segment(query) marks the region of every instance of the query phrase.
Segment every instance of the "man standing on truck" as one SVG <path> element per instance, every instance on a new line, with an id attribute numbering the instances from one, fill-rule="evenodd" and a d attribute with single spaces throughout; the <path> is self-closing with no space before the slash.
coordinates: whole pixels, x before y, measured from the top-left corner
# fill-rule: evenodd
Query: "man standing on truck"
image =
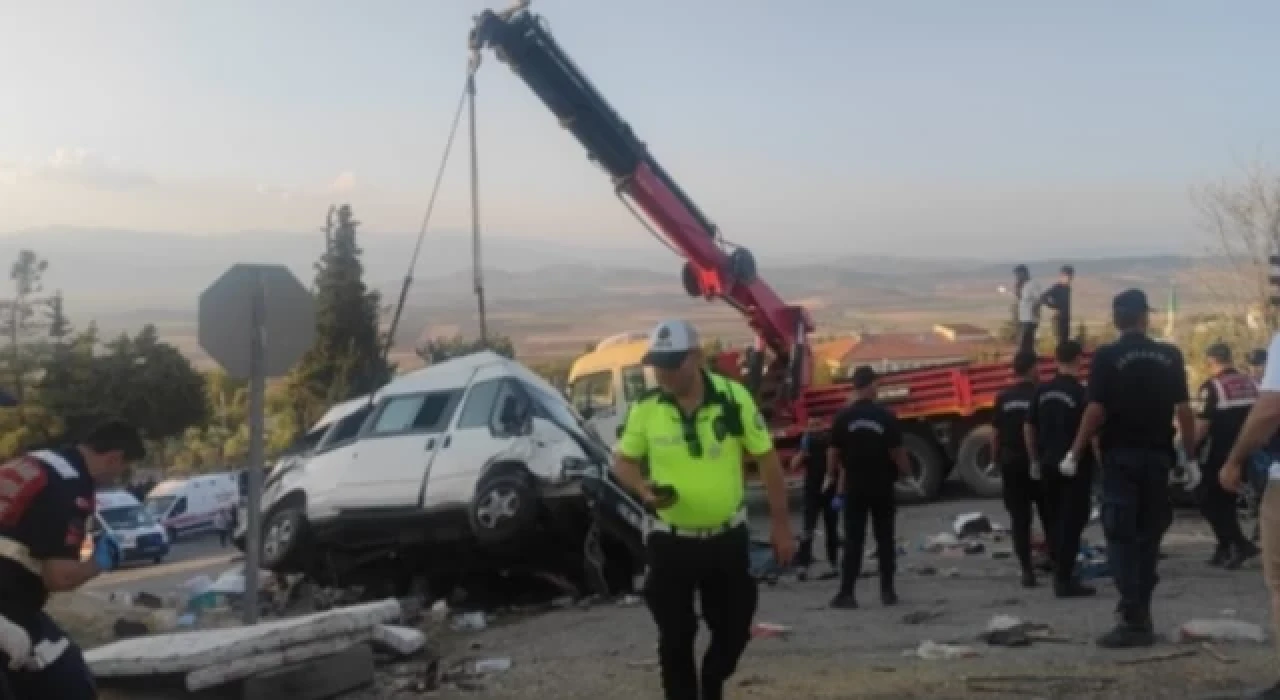
<path id="1" fill-rule="evenodd" d="M 1038 326 L 1042 293 L 1040 285 L 1032 280 L 1027 266 L 1019 264 L 1014 268 L 1015 282 L 1014 291 L 1016 299 L 1015 312 L 1018 330 L 1018 351 L 1036 353 L 1036 334 Z"/>
<path id="2" fill-rule="evenodd" d="M 1096 594 L 1095 589 L 1080 582 L 1075 576 L 1075 564 L 1080 547 L 1081 535 L 1089 520 L 1092 503 L 1095 451 L 1087 451 L 1080 459 L 1076 474 L 1069 477 L 1062 474 L 1057 466 L 1070 448 L 1078 429 L 1087 399 L 1086 390 L 1078 378 L 1082 348 L 1078 342 L 1069 340 L 1058 345 L 1056 351 L 1057 373 L 1054 378 L 1036 388 L 1028 408 L 1024 433 L 1027 451 L 1032 461 L 1032 472 L 1041 472 L 1046 504 L 1053 517 L 1053 538 L 1049 543 L 1054 563 L 1054 593 L 1059 598 L 1087 597 Z"/>
<path id="3" fill-rule="evenodd" d="M 1060 345 L 1070 340 L 1071 328 L 1071 298 L 1074 269 L 1072 265 L 1063 265 L 1060 270 L 1058 282 L 1045 291 L 1040 300 L 1043 305 L 1055 310 L 1055 329 L 1057 343 Z"/>
<path id="4" fill-rule="evenodd" d="M 1175 414 L 1185 456 L 1185 487 L 1192 491 L 1200 481 L 1200 469 L 1194 458 L 1195 417 L 1190 407 L 1185 364 L 1180 350 L 1174 345 L 1155 341 L 1147 335 L 1151 308 L 1143 291 L 1131 288 L 1113 298 L 1113 322 L 1122 335 L 1117 341 L 1100 347 L 1093 356 L 1089 378 L 1089 403 L 1071 449 L 1059 464 L 1062 472 L 1069 477 L 1077 472 L 1078 457 L 1098 433 L 1102 450 L 1103 500 L 1102 516 L 1110 566 L 1120 597 L 1117 626 L 1096 641 L 1103 648 L 1126 648 L 1152 645 L 1155 640 L 1151 608 L 1152 595 L 1158 581 L 1157 571 L 1161 540 L 1173 517 L 1168 488 L 1174 464 L 1173 446 Z"/>
<path id="5" fill-rule="evenodd" d="M 632 407 L 615 450 L 614 471 L 619 482 L 657 514 L 645 538 L 648 568 L 644 596 L 659 630 L 659 657 L 666 700 L 722 700 L 724 687 L 749 641 L 758 592 L 750 571 L 750 537 L 745 506 L 744 460 L 748 455 L 756 461 L 771 509 L 771 540 L 778 563 L 792 562 L 795 544 L 791 530 L 784 477 L 767 425 L 752 396 L 743 385 L 707 371 L 696 331 L 688 321 L 670 320 L 660 323 L 651 334 L 644 363 L 654 368 L 659 387 L 642 396 Z M 698 620 L 693 604 L 700 593 L 702 618 L 712 633 L 699 675 L 694 656 Z M 641 464 L 647 461 L 649 474 L 646 480 Z"/>
<path id="6" fill-rule="evenodd" d="M 894 587 L 896 560 L 895 522 L 896 508 L 895 482 L 900 478 L 909 478 L 912 474 L 899 423 L 892 411 L 876 403 L 876 374 L 870 366 L 863 365 L 855 369 L 853 376 L 854 401 L 836 415 L 832 422 L 832 435 L 827 457 L 830 482 L 838 484 L 838 491 L 844 497 L 846 549 L 839 592 L 832 601 L 832 608 L 856 609 L 855 585 L 861 573 L 868 516 L 876 542 L 882 604 L 896 605 L 899 599 Z"/>
<path id="7" fill-rule="evenodd" d="M 804 510 L 800 546 L 796 558 L 796 566 L 807 569 L 813 562 L 813 544 L 819 519 L 823 521 L 827 560 L 832 573 L 837 573 L 840 547 L 839 532 L 839 513 L 832 502 L 837 493 L 836 484 L 828 479 L 828 449 L 830 441 L 819 419 L 810 419 L 808 427 L 802 438 L 800 451 L 792 458 L 791 471 L 798 470 L 802 465 L 805 470 L 804 493 Z"/>
<path id="8" fill-rule="evenodd" d="M 1199 496 L 1201 512 L 1217 539 L 1216 549 L 1208 564 L 1233 570 L 1260 553 L 1258 548 L 1245 536 L 1238 520 L 1236 495 L 1221 488 L 1218 474 L 1238 436 L 1251 409 L 1258 397 L 1258 387 L 1250 377 L 1234 369 L 1230 347 L 1223 343 L 1215 343 L 1207 349 L 1206 354 L 1211 376 L 1200 386 L 1198 397 L 1201 404 L 1196 425 L 1196 445 L 1202 445 L 1208 440 L 1208 450 Z"/>
<path id="9" fill-rule="evenodd" d="M 93 555 L 88 561 L 80 561 L 80 549 L 86 535 L 86 521 L 95 509 L 95 484 L 110 484 L 124 474 L 128 464 L 145 456 L 145 449 L 137 431 L 126 423 L 112 421 L 95 429 L 78 445 L 62 449 L 35 451 L 0 465 L 0 615 L 21 628 L 27 637 L 5 634 L 0 654 L 0 670 L 11 692 L 21 699 L 93 700 L 97 695 L 94 679 L 78 647 L 43 610 L 50 594 L 74 590 L 119 563 L 120 549 L 109 533 L 103 533 L 96 542 Z"/>
<path id="10" fill-rule="evenodd" d="M 997 395 L 993 408 L 991 446 L 993 460 L 1001 468 L 1003 501 L 1011 520 L 1010 525 L 1015 554 L 1022 569 L 1021 583 L 1025 587 L 1033 587 L 1037 585 L 1031 552 L 1031 533 L 1033 509 L 1038 513 L 1047 542 L 1054 542 L 1054 524 L 1041 482 L 1040 463 L 1032 460 L 1028 452 L 1024 429 L 1036 390 L 1036 373 L 1037 357 L 1033 351 L 1019 351 L 1015 356 L 1012 368 L 1017 382 Z"/>

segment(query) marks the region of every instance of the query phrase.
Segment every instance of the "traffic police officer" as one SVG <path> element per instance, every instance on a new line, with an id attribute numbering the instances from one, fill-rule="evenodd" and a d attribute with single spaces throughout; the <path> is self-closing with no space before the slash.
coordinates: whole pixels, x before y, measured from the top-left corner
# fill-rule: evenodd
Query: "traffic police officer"
<path id="1" fill-rule="evenodd" d="M 839 514 L 833 503 L 836 492 L 836 484 L 828 478 L 828 449 L 830 440 L 819 419 L 811 419 L 807 430 L 802 438 L 801 449 L 792 459 L 792 470 L 803 466 L 805 472 L 804 495 L 804 509 L 800 547 L 796 557 L 796 566 L 807 567 L 813 563 L 813 542 L 819 520 L 823 520 L 826 556 L 832 572 L 837 572 L 840 545 L 839 534 Z"/>
<path id="2" fill-rule="evenodd" d="M 0 649 L 0 665 L 11 692 L 20 700 L 90 700 L 97 697 L 94 680 L 78 648 L 42 609 L 50 594 L 74 590 L 119 562 L 119 546 L 106 534 L 97 542 L 92 559 L 80 562 L 80 552 L 86 531 L 87 519 L 95 509 L 95 484 L 111 483 L 122 476 L 128 463 L 142 458 L 146 452 L 137 431 L 123 422 L 105 422 L 74 447 L 33 452 L 0 465 L 0 616 L 20 627 L 26 638 L 5 635 L 4 649 Z"/>
<path id="3" fill-rule="evenodd" d="M 1033 509 L 1038 513 L 1047 542 L 1053 542 L 1054 524 L 1040 481 L 1039 462 L 1031 459 L 1027 449 L 1024 428 L 1036 390 L 1035 377 L 1037 357 L 1033 352 L 1019 351 L 1014 358 L 1012 369 L 1017 382 L 997 395 L 993 408 L 992 425 L 993 429 L 990 445 L 993 459 L 1001 468 L 1003 502 L 1010 517 L 1014 551 L 1022 570 L 1021 582 L 1024 587 L 1033 587 L 1037 585 L 1031 554 L 1031 532 Z"/>
<path id="4" fill-rule="evenodd" d="M 725 684 L 748 643 L 757 600 L 756 584 L 750 573 L 750 540 L 744 501 L 744 457 L 751 456 L 758 465 L 771 509 L 771 539 L 777 562 L 790 563 L 794 552 L 783 474 L 765 422 L 749 392 L 741 384 L 707 372 L 695 329 L 685 320 L 667 320 L 652 330 L 644 363 L 654 368 L 659 386 L 633 405 L 616 448 L 614 470 L 619 481 L 658 514 L 646 539 L 648 566 L 644 598 L 659 629 L 659 654 L 666 700 L 721 700 Z M 701 614 L 712 635 L 699 674 L 693 657 L 697 623 L 692 601 L 700 592 Z"/>
<path id="5" fill-rule="evenodd" d="M 1086 451 L 1079 459 L 1076 474 L 1070 477 L 1063 475 L 1058 466 L 1073 442 L 1087 401 L 1086 390 L 1078 378 L 1082 348 L 1078 342 L 1069 340 L 1059 344 L 1056 350 L 1057 374 L 1049 381 L 1036 387 L 1028 408 L 1024 433 L 1028 453 L 1041 474 L 1046 505 L 1053 518 L 1053 539 L 1050 544 L 1054 566 L 1054 589 L 1056 597 L 1065 598 L 1090 596 L 1096 593 L 1095 589 L 1080 582 L 1074 574 L 1082 533 L 1090 518 L 1095 450 Z"/>
<path id="6" fill-rule="evenodd" d="M 911 468 L 903 443 L 899 422 L 891 411 L 876 403 L 876 375 L 872 368 L 864 365 L 857 368 L 853 374 L 854 402 L 839 412 L 833 420 L 828 458 L 829 468 L 844 495 L 846 549 L 839 592 L 831 603 L 833 608 L 856 609 L 855 585 L 861 573 L 868 516 L 877 545 L 881 598 L 883 605 L 894 605 L 899 601 L 894 586 L 896 547 L 894 532 L 896 506 L 895 483 L 899 477 L 911 477 Z"/>
<path id="7" fill-rule="evenodd" d="M 1099 348 L 1092 358 L 1089 380 L 1089 402 L 1071 450 L 1060 463 L 1061 472 L 1069 476 L 1076 473 L 1079 456 L 1099 429 L 1102 452 L 1103 496 L 1102 520 L 1108 544 L 1109 563 L 1121 598 L 1117 608 L 1118 625 L 1096 642 L 1104 648 L 1148 646 L 1154 643 L 1151 598 L 1158 581 L 1157 568 L 1161 538 L 1173 519 L 1168 490 L 1173 462 L 1174 419 L 1176 415 L 1186 461 L 1186 487 L 1193 490 L 1200 481 L 1200 470 L 1194 459 L 1195 419 L 1189 404 L 1186 370 L 1182 354 L 1175 345 L 1156 342 L 1147 336 L 1150 309 L 1144 292 L 1132 288 L 1113 298 L 1113 321 L 1121 336 L 1117 341 Z"/>
<path id="8" fill-rule="evenodd" d="M 1224 490 L 1219 481 L 1219 473 L 1258 395 L 1257 386 L 1251 378 L 1234 369 L 1230 347 L 1222 343 L 1215 343 L 1207 349 L 1206 354 L 1212 376 L 1201 384 L 1198 396 L 1200 405 L 1196 429 L 1196 444 L 1201 445 L 1208 441 L 1203 477 L 1199 494 L 1201 511 L 1217 539 L 1217 546 L 1209 564 L 1237 570 L 1245 561 L 1258 555 L 1259 549 L 1244 535 L 1238 520 L 1236 495 Z"/>

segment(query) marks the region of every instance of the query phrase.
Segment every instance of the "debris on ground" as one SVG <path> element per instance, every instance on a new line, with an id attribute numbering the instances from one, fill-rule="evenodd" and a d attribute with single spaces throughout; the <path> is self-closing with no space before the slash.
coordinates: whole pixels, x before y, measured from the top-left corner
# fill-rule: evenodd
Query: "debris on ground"
<path id="1" fill-rule="evenodd" d="M 913 656 L 925 660 L 945 660 L 977 657 L 981 654 L 974 648 L 967 646 L 935 643 L 931 640 L 925 640 L 916 648 L 903 652 L 903 656 Z"/>
<path id="2" fill-rule="evenodd" d="M 389 652 L 400 657 L 409 657 L 423 650 L 426 643 L 426 637 L 421 630 L 402 626 L 380 625 L 373 629 L 372 641 L 376 649 Z"/>
<path id="3" fill-rule="evenodd" d="M 1169 635 L 1174 643 L 1216 642 L 1248 642 L 1263 643 L 1267 641 L 1267 634 L 1259 625 L 1233 618 L 1224 618 L 1220 619 L 1195 619 L 1180 625 Z"/>
<path id="4" fill-rule="evenodd" d="M 953 526 L 954 534 L 958 537 L 969 537 L 994 533 L 995 529 L 989 518 L 980 512 L 973 512 L 958 515 L 955 519 Z"/>
<path id="5" fill-rule="evenodd" d="M 758 622 L 753 624 L 751 631 L 752 638 L 761 639 L 784 637 L 791 632 L 792 628 L 788 626 L 773 623 L 763 622 Z"/>
<path id="6" fill-rule="evenodd" d="M 941 533 L 927 537 L 921 545 L 919 550 L 929 553 L 938 554 L 950 548 L 958 547 L 960 543 L 958 538 L 954 535 L 950 533 Z"/>
<path id="7" fill-rule="evenodd" d="M 454 616 L 450 625 L 453 630 L 458 631 L 467 631 L 471 632 L 484 631 L 487 627 L 487 619 L 484 612 L 468 612 Z"/>
<path id="8" fill-rule="evenodd" d="M 473 663 L 472 668 L 473 672 L 478 675 L 504 672 L 508 670 L 512 667 L 512 660 L 508 657 L 495 657 L 491 658 L 479 659 Z"/>
<path id="9" fill-rule="evenodd" d="M 1030 646 L 1035 639 L 1047 637 L 1050 632 L 1049 626 L 1024 621 L 1017 617 L 1001 614 L 993 617 L 989 622 L 985 631 L 979 635 L 979 639 L 992 646 L 1017 647 Z"/>
<path id="10" fill-rule="evenodd" d="M 935 576 L 938 572 L 937 568 L 929 565 L 911 565 L 907 567 L 907 571 L 918 576 Z"/>

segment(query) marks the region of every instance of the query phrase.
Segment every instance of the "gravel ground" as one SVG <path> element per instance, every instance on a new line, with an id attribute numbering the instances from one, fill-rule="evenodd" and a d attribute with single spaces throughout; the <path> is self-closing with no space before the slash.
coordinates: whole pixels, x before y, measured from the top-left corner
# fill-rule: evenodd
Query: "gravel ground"
<path id="1" fill-rule="evenodd" d="M 953 558 L 916 551 L 923 536 L 947 530 L 956 513 L 986 509 L 998 523 L 1004 520 L 995 502 L 950 503 L 902 510 L 898 529 L 912 543 L 899 568 L 930 566 L 941 572 L 930 576 L 903 572 L 898 579 L 903 603 L 891 609 L 879 605 L 874 579 L 863 582 L 862 610 L 845 612 L 826 609 L 835 581 L 785 581 L 763 589 L 757 621 L 790 626 L 786 637 L 755 640 L 743 659 L 728 696 L 740 698 L 925 698 L 1009 697 L 1178 698 L 1240 697 L 1242 692 L 1271 682 L 1276 674 L 1276 655 L 1270 644 L 1244 643 L 1216 645 L 1226 662 L 1194 646 L 1179 647 L 1167 642 L 1142 652 L 1107 652 L 1091 642 L 1110 627 L 1116 595 L 1108 580 L 1101 581 L 1098 598 L 1062 602 L 1046 587 L 1029 590 L 1019 587 L 1013 561 L 992 559 L 990 550 L 1008 549 L 1008 541 L 987 544 L 989 552 Z M 661 698 L 655 655 L 655 631 L 643 605 L 601 605 L 560 610 L 536 616 L 496 617 L 487 630 L 476 633 L 436 633 L 432 639 L 447 664 L 469 657 L 510 657 L 514 665 L 508 672 L 487 675 L 469 690 L 446 688 L 431 695 L 443 698 L 608 698 L 621 700 Z M 1205 567 L 1211 544 L 1202 521 L 1187 513 L 1167 535 L 1155 611 L 1159 630 L 1167 632 L 1189 619 L 1231 617 L 1269 627 L 1265 589 L 1256 562 L 1236 573 Z M 1023 648 L 990 647 L 974 639 L 996 613 L 1050 626 L 1066 642 L 1039 642 Z M 980 657 L 928 662 L 902 655 L 925 640 L 972 645 Z M 393 689 L 406 683 L 384 672 L 379 688 L 363 695 L 368 698 L 422 697 Z M 1119 662 L 1181 651 L 1196 651 L 1194 656 L 1128 665 Z M 903 623 L 904 615 L 930 610 L 938 616 L 916 624 Z M 1050 677 L 997 682 L 988 677 L 1009 675 Z M 1093 525 L 1086 536 L 1100 542 L 1102 534 Z M 415 672 L 412 666 L 400 669 L 402 679 Z"/>

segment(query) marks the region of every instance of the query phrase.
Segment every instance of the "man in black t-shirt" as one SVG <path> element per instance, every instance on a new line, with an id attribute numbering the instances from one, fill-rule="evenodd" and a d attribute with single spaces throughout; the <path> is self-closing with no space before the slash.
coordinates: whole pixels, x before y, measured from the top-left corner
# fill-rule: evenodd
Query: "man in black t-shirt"
<path id="1" fill-rule="evenodd" d="M 95 484 L 112 483 L 124 473 L 129 463 L 145 456 L 145 448 L 136 430 L 124 423 L 110 422 L 94 430 L 78 446 L 33 452 L 0 465 L 0 615 L 26 632 L 30 646 L 24 650 L 10 645 L 0 652 L 0 670 L 11 692 L 21 699 L 91 700 L 97 696 L 94 681 L 79 649 L 43 610 L 50 594 L 74 590 L 119 562 L 119 551 L 109 534 L 103 533 L 89 562 L 80 560 L 80 549 L 86 535 L 87 518 L 95 511 Z"/>
<path id="2" fill-rule="evenodd" d="M 1089 402 L 1071 450 L 1059 465 L 1065 475 L 1076 473 L 1078 459 L 1096 433 L 1103 453 L 1103 500 L 1102 517 L 1112 575 L 1120 595 L 1117 626 L 1097 640 L 1100 647 L 1111 648 L 1150 646 L 1155 640 L 1150 600 L 1158 581 L 1157 569 L 1161 538 L 1173 520 L 1168 488 L 1174 466 L 1174 417 L 1187 461 L 1184 468 L 1188 491 L 1200 484 L 1200 470 L 1194 459 L 1195 418 L 1190 407 L 1185 362 L 1177 346 L 1152 340 L 1146 333 L 1151 309 L 1142 290 L 1130 289 L 1113 298 L 1113 320 L 1122 337 L 1094 352 L 1089 375 Z"/>
<path id="3" fill-rule="evenodd" d="M 1043 305 L 1055 310 L 1054 325 L 1057 343 L 1062 344 L 1070 339 L 1071 329 L 1071 287 L 1074 277 L 1074 268 L 1070 265 L 1063 265 L 1060 271 L 1058 282 L 1045 291 L 1040 301 Z"/>
<path id="4" fill-rule="evenodd" d="M 1206 351 L 1211 377 L 1202 383 L 1198 393 L 1200 406 L 1196 429 L 1196 445 L 1207 445 L 1203 477 L 1198 494 L 1202 513 L 1215 535 L 1217 546 L 1208 564 L 1237 570 L 1245 561 L 1259 555 L 1259 550 L 1243 533 L 1238 520 L 1236 495 L 1225 491 L 1219 482 L 1219 473 L 1250 411 L 1258 399 L 1258 389 L 1254 381 L 1233 366 L 1231 348 L 1223 343 L 1214 343 Z"/>
<path id="5" fill-rule="evenodd" d="M 819 519 L 823 521 L 827 560 L 833 573 L 837 571 L 840 545 L 839 534 L 839 512 L 832 506 L 837 484 L 828 477 L 828 450 L 830 441 L 819 419 L 811 419 L 807 430 L 802 439 L 801 449 L 792 459 L 792 470 L 804 466 L 804 504 L 801 540 L 795 563 L 797 567 L 809 567 L 813 562 L 813 544 Z"/>
<path id="6" fill-rule="evenodd" d="M 1034 587 L 1037 583 L 1032 561 L 1030 539 L 1033 514 L 1033 507 L 1039 515 L 1046 541 L 1053 541 L 1053 522 L 1045 499 L 1038 462 L 1033 462 L 1028 454 L 1024 431 L 1028 413 L 1035 391 L 1035 375 L 1037 358 L 1034 352 L 1020 351 L 1015 355 L 1013 366 L 1016 383 L 998 394 L 993 407 L 991 447 L 993 460 L 1001 469 L 1003 502 L 1008 512 L 1015 553 L 1022 570 L 1021 582 L 1024 587 Z"/>
<path id="7" fill-rule="evenodd" d="M 1024 432 L 1029 454 L 1041 471 L 1046 505 L 1052 516 L 1054 537 L 1050 544 L 1054 566 L 1054 594 L 1063 598 L 1092 596 L 1096 593 L 1095 589 L 1080 582 L 1074 574 L 1082 533 L 1090 517 L 1095 458 L 1094 450 L 1087 450 L 1079 460 L 1076 474 L 1069 477 L 1062 474 L 1058 466 L 1074 441 L 1087 400 L 1086 390 L 1078 378 L 1082 348 L 1076 341 L 1065 341 L 1056 348 L 1057 373 L 1052 379 L 1036 388 L 1029 406 Z"/>
<path id="8" fill-rule="evenodd" d="M 857 609 L 854 589 L 861 572 L 868 515 L 876 542 L 882 604 L 893 605 L 899 601 L 894 586 L 896 547 L 894 532 L 896 505 L 895 483 L 899 478 L 911 476 L 910 464 L 902 442 L 902 432 L 896 416 L 889 410 L 876 402 L 876 373 L 866 365 L 857 368 L 853 374 L 854 402 L 840 411 L 833 420 L 828 458 L 829 467 L 845 498 L 845 550 L 839 594 L 832 600 L 832 608 Z"/>

